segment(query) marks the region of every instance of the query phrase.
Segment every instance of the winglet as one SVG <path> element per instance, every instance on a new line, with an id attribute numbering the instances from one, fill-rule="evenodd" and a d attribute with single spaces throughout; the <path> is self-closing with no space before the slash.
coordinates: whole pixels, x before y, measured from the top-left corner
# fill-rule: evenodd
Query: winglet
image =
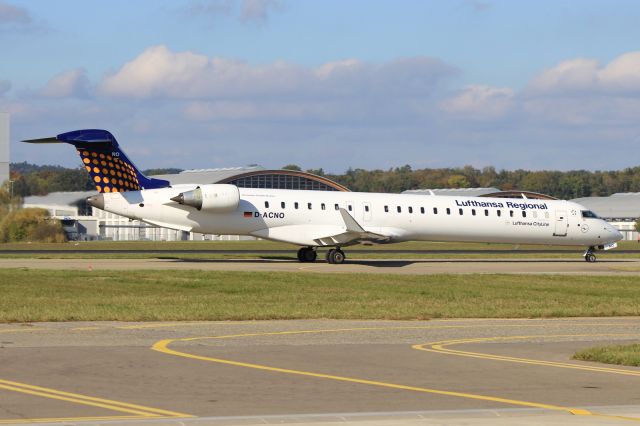
<path id="1" fill-rule="evenodd" d="M 344 208 L 340 208 L 339 210 L 341 214 L 345 224 L 346 228 L 347 231 L 361 233 L 366 232 L 357 222 Z"/>
<path id="2" fill-rule="evenodd" d="M 391 236 L 376 233 L 365 230 L 344 208 L 340 208 L 339 211 L 343 220 L 345 228 L 345 231 L 339 234 L 331 235 L 313 239 L 319 246 L 342 246 L 355 244 L 359 242 L 366 241 L 381 243 L 390 241 Z"/>

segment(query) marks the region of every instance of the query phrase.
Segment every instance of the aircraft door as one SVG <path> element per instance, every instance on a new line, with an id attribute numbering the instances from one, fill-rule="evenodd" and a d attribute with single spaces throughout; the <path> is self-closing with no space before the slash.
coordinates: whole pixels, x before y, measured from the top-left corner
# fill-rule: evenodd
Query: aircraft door
<path id="1" fill-rule="evenodd" d="M 371 210 L 371 206 L 369 202 L 363 202 L 362 206 L 363 212 L 363 220 L 364 222 L 368 222 L 371 220 L 372 214 Z"/>
<path id="2" fill-rule="evenodd" d="M 554 236 L 567 236 L 568 221 L 567 212 L 563 210 L 559 210 L 555 212 L 555 225 Z"/>

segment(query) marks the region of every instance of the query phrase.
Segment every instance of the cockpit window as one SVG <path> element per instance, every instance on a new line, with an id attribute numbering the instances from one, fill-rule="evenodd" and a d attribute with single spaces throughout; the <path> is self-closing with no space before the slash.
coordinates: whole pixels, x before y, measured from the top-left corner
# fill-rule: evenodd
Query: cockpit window
<path id="1" fill-rule="evenodd" d="M 582 210 L 584 211 L 581 211 L 583 219 L 584 218 L 598 218 L 598 217 L 594 212 L 586 210 Z"/>

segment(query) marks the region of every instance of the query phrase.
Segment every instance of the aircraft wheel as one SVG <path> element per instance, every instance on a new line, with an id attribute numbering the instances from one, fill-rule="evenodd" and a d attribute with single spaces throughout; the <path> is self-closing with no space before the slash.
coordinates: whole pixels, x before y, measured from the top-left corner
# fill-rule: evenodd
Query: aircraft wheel
<path id="1" fill-rule="evenodd" d="M 339 249 L 331 249 L 327 254 L 327 259 L 328 263 L 335 264 L 341 264 L 343 263 L 345 259 L 345 255 L 343 251 Z"/>
<path id="2" fill-rule="evenodd" d="M 315 250 L 314 250 L 310 247 L 303 247 L 298 250 L 297 255 L 299 261 L 302 262 L 313 262 L 316 260 L 317 254 Z"/>
<path id="3" fill-rule="evenodd" d="M 342 264 L 344 261 L 346 257 L 344 253 L 344 252 L 339 249 L 337 249 L 333 254 L 333 263 L 336 264 Z"/>
<path id="4" fill-rule="evenodd" d="M 335 249 L 331 249 L 326 253 L 325 258 L 327 263 L 334 263 L 333 260 L 333 254 L 335 251 Z"/>
<path id="5" fill-rule="evenodd" d="M 585 260 L 590 263 L 596 262 L 597 258 L 596 257 L 593 253 L 587 253 L 589 254 L 585 255 Z"/>
<path id="6" fill-rule="evenodd" d="M 316 260 L 317 256 L 317 254 L 315 250 L 309 247 L 308 247 L 305 252 L 304 257 L 304 261 L 307 262 L 313 262 Z"/>

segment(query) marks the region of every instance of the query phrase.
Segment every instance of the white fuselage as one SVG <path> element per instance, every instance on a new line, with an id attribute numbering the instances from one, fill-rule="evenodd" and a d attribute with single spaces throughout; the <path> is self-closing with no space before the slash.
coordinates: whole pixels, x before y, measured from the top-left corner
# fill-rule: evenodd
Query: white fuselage
<path id="1" fill-rule="evenodd" d="M 345 231 L 345 222 L 336 206 L 343 208 L 368 232 L 388 236 L 388 242 L 416 240 L 595 246 L 603 245 L 620 240 L 622 235 L 604 220 L 594 217 L 584 217 L 585 207 L 569 201 L 490 198 L 425 195 L 239 188 L 240 200 L 236 210 L 225 212 L 200 210 L 169 200 L 182 192 L 194 189 L 197 185 L 177 185 L 167 188 L 104 194 L 104 210 L 157 225 L 180 230 L 209 234 L 247 235 L 305 246 L 337 245 L 325 238 Z"/>

